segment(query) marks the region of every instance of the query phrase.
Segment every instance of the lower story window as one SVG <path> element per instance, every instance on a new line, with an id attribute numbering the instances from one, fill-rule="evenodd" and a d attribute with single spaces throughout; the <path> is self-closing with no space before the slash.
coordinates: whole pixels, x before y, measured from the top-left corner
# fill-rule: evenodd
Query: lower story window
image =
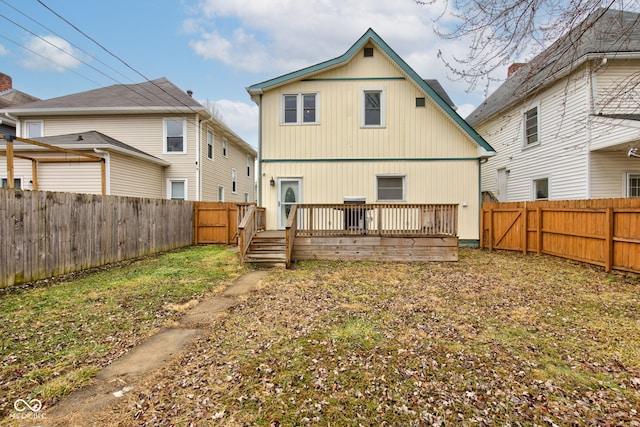
<path id="1" fill-rule="evenodd" d="M 224 202 L 224 188 L 223 186 L 219 186 L 218 189 L 218 201 L 220 202 Z"/>
<path id="2" fill-rule="evenodd" d="M 377 201 L 403 201 L 405 198 L 405 176 L 396 176 L 385 175 L 381 176 L 377 176 Z"/>
<path id="3" fill-rule="evenodd" d="M 640 197 L 640 173 L 627 173 L 627 197 Z"/>
<path id="4" fill-rule="evenodd" d="M 168 182 L 168 198 L 174 200 L 187 200 L 187 183 L 186 179 L 170 179 Z"/>
<path id="5" fill-rule="evenodd" d="M 14 189 L 21 189 L 22 187 L 22 179 L 20 178 L 14 178 Z M 0 187 L 1 188 L 8 188 L 8 178 L 1 178 Z"/>
<path id="6" fill-rule="evenodd" d="M 533 188 L 534 196 L 535 200 L 547 200 L 549 197 L 549 178 L 543 178 L 541 179 L 537 179 L 533 181 Z"/>

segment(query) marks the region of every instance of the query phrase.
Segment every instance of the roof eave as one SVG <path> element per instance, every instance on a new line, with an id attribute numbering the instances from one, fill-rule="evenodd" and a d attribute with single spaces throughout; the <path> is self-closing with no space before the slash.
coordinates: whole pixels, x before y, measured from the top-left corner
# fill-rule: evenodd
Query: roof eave
<path id="1" fill-rule="evenodd" d="M 0 110 L 0 112 L 12 114 L 16 116 L 60 115 L 82 115 L 105 114 L 129 114 L 133 113 L 140 114 L 149 113 L 147 114 L 160 113 L 207 113 L 206 108 L 194 106 L 160 106 L 156 107 L 98 107 L 46 108 L 35 108 L 31 109 L 9 108 Z"/>

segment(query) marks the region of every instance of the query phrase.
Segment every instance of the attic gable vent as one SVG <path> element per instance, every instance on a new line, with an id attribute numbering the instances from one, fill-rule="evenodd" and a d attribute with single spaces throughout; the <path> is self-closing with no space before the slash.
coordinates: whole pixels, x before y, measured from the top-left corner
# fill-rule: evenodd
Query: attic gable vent
<path id="1" fill-rule="evenodd" d="M 372 47 L 366 48 L 365 46 L 364 51 L 364 57 L 373 57 L 374 55 L 374 49 Z"/>

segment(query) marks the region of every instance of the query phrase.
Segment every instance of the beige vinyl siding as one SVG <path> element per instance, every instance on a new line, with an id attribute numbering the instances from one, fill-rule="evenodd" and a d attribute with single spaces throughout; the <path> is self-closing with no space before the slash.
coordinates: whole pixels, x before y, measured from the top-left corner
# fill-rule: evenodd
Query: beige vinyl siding
<path id="1" fill-rule="evenodd" d="M 102 194 L 101 169 L 100 163 L 75 163 L 42 163 L 38 165 L 38 189 L 42 191 L 72 192 L 77 193 Z"/>
<path id="2" fill-rule="evenodd" d="M 263 128 L 263 159 L 301 158 L 306 159 L 349 158 L 372 158 L 477 157 L 476 144 L 428 97 L 426 107 L 415 107 L 415 97 L 425 97 L 424 93 L 401 73 L 377 48 L 373 58 L 364 58 L 358 55 L 345 66 L 314 76 L 313 80 L 297 82 L 265 93 L 262 100 Z M 281 124 L 281 100 L 284 93 L 319 93 L 319 124 L 289 125 Z M 362 90 L 368 88 L 381 88 L 385 91 L 386 103 L 386 126 L 382 128 L 361 128 Z"/>
<path id="3" fill-rule="evenodd" d="M 15 158 L 14 159 L 14 179 L 20 178 L 22 180 L 23 190 L 32 178 L 32 166 L 31 161 Z M 7 163 L 5 155 L 0 155 L 0 178 L 7 178 Z"/>
<path id="4" fill-rule="evenodd" d="M 467 207 L 459 206 L 459 238 L 464 239 L 478 239 L 479 219 L 478 162 L 474 160 L 466 161 L 440 161 L 418 162 L 395 161 L 373 162 L 301 162 L 267 163 L 263 164 L 264 177 L 262 184 L 264 206 L 277 207 L 277 186 L 271 187 L 268 181 L 272 178 L 302 178 L 302 203 L 343 203 L 344 196 L 362 196 L 366 198 L 367 203 L 376 203 L 376 176 L 384 174 L 406 175 L 406 203 L 467 203 Z M 273 214 L 267 215 L 267 228 L 272 229 L 278 228 L 275 208 Z"/>
<path id="5" fill-rule="evenodd" d="M 203 141 L 202 148 L 202 178 L 203 182 L 202 201 L 218 201 L 218 187 L 222 185 L 225 189 L 225 202 L 244 202 L 245 193 L 249 193 L 249 201 L 255 201 L 255 168 L 252 160 L 251 171 L 251 177 L 246 175 L 246 159 L 247 153 L 233 135 L 218 128 L 213 128 L 214 138 L 214 153 L 213 160 L 206 158 L 207 148 L 206 143 L 207 133 L 205 125 L 202 134 Z M 232 184 L 231 175 L 232 168 L 237 170 L 237 193 L 232 193 Z M 222 149 L 222 141 L 224 137 L 227 141 L 227 157 L 223 156 Z"/>
<path id="6" fill-rule="evenodd" d="M 188 179 L 188 200 L 196 200 L 196 141 L 197 129 L 195 114 L 156 114 L 122 115 L 108 115 L 52 116 L 32 118 L 45 121 L 45 136 L 91 131 L 98 131 L 115 139 L 171 163 L 165 170 L 165 179 L 176 178 Z M 185 118 L 187 122 L 187 153 L 163 154 L 163 130 L 165 118 Z"/>
<path id="7" fill-rule="evenodd" d="M 166 198 L 165 180 L 163 176 L 163 167 L 157 164 L 112 152 L 109 156 L 110 195 L 155 198 Z"/>

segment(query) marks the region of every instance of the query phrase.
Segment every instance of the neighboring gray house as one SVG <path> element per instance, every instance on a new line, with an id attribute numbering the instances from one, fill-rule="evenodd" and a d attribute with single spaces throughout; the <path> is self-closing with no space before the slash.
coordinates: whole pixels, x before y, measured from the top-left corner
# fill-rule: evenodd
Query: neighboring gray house
<path id="1" fill-rule="evenodd" d="M 482 165 L 482 191 L 493 193 L 500 201 L 517 201 L 541 199 L 579 199 L 640 196 L 640 158 L 632 157 L 640 152 L 640 17 L 637 13 L 600 9 L 527 64 L 512 64 L 509 78 L 466 119 L 498 153 Z"/>
<path id="2" fill-rule="evenodd" d="M 248 202 L 255 201 L 255 175 L 254 164 L 257 152 L 190 95 L 163 78 L 137 84 L 125 85 L 121 84 L 8 108 L 0 110 L 0 114 L 8 113 L 17 120 L 16 132 L 18 136 L 90 151 L 94 155 L 102 157 L 105 164 L 104 179 L 100 179 L 100 164 L 88 162 L 53 162 L 40 164 L 37 177 L 33 177 L 32 160 L 16 159 L 14 175 L 24 183 L 37 181 L 38 189 L 128 196 L 151 197 L 208 201 Z M 15 151 L 22 150 L 32 158 L 52 155 L 21 143 Z M 4 157 L 0 157 L 0 178 L 6 175 L 6 163 Z"/>
<path id="3" fill-rule="evenodd" d="M 39 100 L 40 99 L 13 88 L 12 78 L 4 73 L 0 73 L 0 109 L 17 106 L 30 102 Z M 10 117 L 0 113 L 0 134 L 15 134 L 16 122 Z"/>

